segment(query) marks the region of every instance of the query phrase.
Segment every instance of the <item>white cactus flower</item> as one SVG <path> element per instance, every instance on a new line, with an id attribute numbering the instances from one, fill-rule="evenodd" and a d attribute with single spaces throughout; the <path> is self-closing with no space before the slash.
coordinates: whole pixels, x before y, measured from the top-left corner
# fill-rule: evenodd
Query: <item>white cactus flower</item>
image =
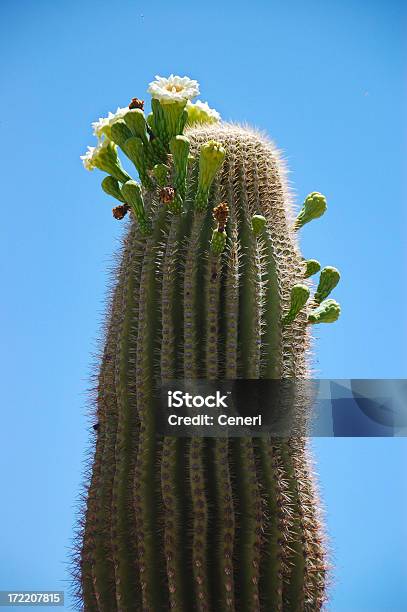
<path id="1" fill-rule="evenodd" d="M 188 124 L 192 125 L 196 123 L 214 123 L 219 122 L 221 118 L 219 113 L 214 109 L 210 108 L 207 102 L 203 102 L 199 100 L 194 103 L 188 101 L 186 107 L 188 114 Z"/>
<path id="2" fill-rule="evenodd" d="M 80 156 L 80 158 L 86 170 L 90 171 L 94 170 L 95 167 L 94 162 L 94 154 L 97 147 L 95 147 L 87 146 L 88 149 L 85 155 Z"/>
<path id="3" fill-rule="evenodd" d="M 108 140 L 104 140 L 99 142 L 96 147 L 88 146 L 85 155 L 79 156 L 82 162 L 85 169 L 91 171 L 98 167 L 97 160 L 101 152 L 107 148 L 111 144 Z"/>
<path id="4" fill-rule="evenodd" d="M 105 135 L 105 136 L 109 137 L 110 128 L 118 120 L 123 118 L 126 113 L 130 112 L 128 107 L 122 108 L 118 107 L 116 113 L 109 112 L 107 117 L 99 118 L 99 120 L 92 123 L 93 132 L 96 137 L 100 139 Z"/>
<path id="5" fill-rule="evenodd" d="M 159 100 L 163 104 L 169 104 L 192 99 L 199 94 L 199 85 L 197 81 L 193 80 L 186 76 L 182 77 L 171 75 L 167 78 L 156 75 L 156 80 L 150 83 L 148 90 L 152 97 Z"/>

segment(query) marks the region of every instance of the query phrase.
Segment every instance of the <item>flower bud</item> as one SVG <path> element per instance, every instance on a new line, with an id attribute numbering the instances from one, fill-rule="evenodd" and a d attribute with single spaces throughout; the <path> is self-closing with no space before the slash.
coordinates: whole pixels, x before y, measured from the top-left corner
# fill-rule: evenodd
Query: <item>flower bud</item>
<path id="1" fill-rule="evenodd" d="M 317 260 L 311 259 L 308 260 L 304 260 L 305 267 L 305 271 L 304 278 L 308 278 L 312 276 L 318 272 L 321 268 L 320 264 Z"/>
<path id="2" fill-rule="evenodd" d="M 322 269 L 320 276 L 318 287 L 314 297 L 314 301 L 319 305 L 324 299 L 328 297 L 331 292 L 337 285 L 340 279 L 340 275 L 339 271 L 335 268 L 331 266 L 327 266 Z"/>
<path id="3" fill-rule="evenodd" d="M 122 185 L 121 191 L 124 198 L 131 208 L 140 226 L 140 231 L 144 234 L 151 234 L 152 230 L 151 224 L 146 215 L 142 193 L 140 185 L 135 181 L 131 180 Z"/>
<path id="4" fill-rule="evenodd" d="M 226 244 L 227 236 L 225 231 L 220 231 L 219 229 L 215 229 L 212 234 L 211 242 L 210 243 L 211 251 L 216 255 L 220 255 L 224 250 Z"/>
<path id="5" fill-rule="evenodd" d="M 309 298 L 310 294 L 310 289 L 305 285 L 301 284 L 297 284 L 292 287 L 291 292 L 291 296 L 290 309 L 283 319 L 283 324 L 285 325 L 291 323 L 296 317 L 301 310 L 305 305 Z"/>
<path id="6" fill-rule="evenodd" d="M 111 175 L 119 181 L 124 183 L 132 178 L 123 169 L 117 154 L 117 146 L 109 140 L 101 141 L 96 147 L 88 147 L 87 153 L 81 157 L 84 167 L 89 170 L 97 168 Z"/>
<path id="7" fill-rule="evenodd" d="M 324 214 L 327 208 L 326 198 L 318 192 L 314 192 L 309 194 L 305 200 L 302 208 L 296 219 L 294 226 L 294 229 L 298 229 L 307 223 L 314 219 L 318 218 Z"/>
<path id="8" fill-rule="evenodd" d="M 118 180 L 112 176 L 108 176 L 103 179 L 101 185 L 103 190 L 109 195 L 113 197 L 122 202 L 124 202 L 124 199 L 121 193 L 119 184 Z"/>
<path id="9" fill-rule="evenodd" d="M 260 215 L 253 215 L 252 218 L 252 230 L 254 234 L 256 236 L 261 234 L 266 224 L 266 219 L 264 216 Z"/>
<path id="10" fill-rule="evenodd" d="M 204 211 L 207 205 L 209 192 L 212 183 L 224 160 L 226 153 L 225 149 L 221 144 L 211 140 L 200 147 L 199 168 L 198 187 L 196 199 L 196 210 L 200 212 Z"/>
<path id="11" fill-rule="evenodd" d="M 308 322 L 313 324 L 324 323 L 330 323 L 334 322 L 339 318 L 341 311 L 340 305 L 336 301 L 332 299 L 327 299 L 322 302 L 318 307 L 309 313 L 308 318 Z"/>

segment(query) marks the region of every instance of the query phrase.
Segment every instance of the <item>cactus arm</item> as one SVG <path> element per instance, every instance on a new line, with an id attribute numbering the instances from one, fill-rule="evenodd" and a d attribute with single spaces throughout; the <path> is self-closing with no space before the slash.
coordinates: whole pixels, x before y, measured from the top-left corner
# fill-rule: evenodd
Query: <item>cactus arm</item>
<path id="1" fill-rule="evenodd" d="M 131 342 L 137 334 L 139 288 L 136 281 L 139 277 L 143 259 L 145 243 L 139 233 L 139 243 L 134 242 L 123 288 L 122 312 L 123 317 L 119 331 L 115 379 L 118 415 L 118 423 L 115 452 L 116 468 L 113 484 L 112 527 L 113 556 L 114 560 L 117 586 L 116 592 L 118 609 L 131 608 L 136 600 L 140 606 L 140 585 L 135 542 L 126 535 L 132 530 L 135 520 L 131 491 L 128 485 L 134 478 L 134 459 L 137 446 L 137 439 L 134 433 L 137 415 L 134 409 L 134 370 L 131 349 Z"/>
<path id="2" fill-rule="evenodd" d="M 162 567 L 161 552 L 156 536 L 158 528 L 158 512 L 155 493 L 156 485 L 154 476 L 156 467 L 156 440 L 153 396 L 154 374 L 153 350 L 155 346 L 157 325 L 157 282 L 155 264 L 155 250 L 165 224 L 166 210 L 159 208 L 152 235 L 146 240 L 146 251 L 140 276 L 139 321 L 136 356 L 137 392 L 137 401 L 140 417 L 140 429 L 138 451 L 135 471 L 136 521 L 139 537 L 138 547 L 142 589 L 143 609 L 159 610 L 163 604 L 163 593 L 160 587 L 161 577 L 156 569 Z"/>

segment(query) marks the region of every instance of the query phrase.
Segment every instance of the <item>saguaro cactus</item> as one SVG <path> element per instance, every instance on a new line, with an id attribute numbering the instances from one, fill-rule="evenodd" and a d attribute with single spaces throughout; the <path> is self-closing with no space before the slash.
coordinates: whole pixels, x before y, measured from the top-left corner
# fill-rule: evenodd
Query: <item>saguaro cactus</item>
<path id="1" fill-rule="evenodd" d="M 156 77 L 149 90 L 153 97 L 153 112 L 145 119 L 141 99 L 93 124 L 100 143 L 82 158 L 87 169 L 100 168 L 109 174 L 101 186 L 120 202 L 113 216 L 131 215 L 107 318 L 105 343 L 98 374 L 94 458 L 88 485 L 77 567 L 79 603 L 86 611 L 122 611 L 233 612 L 320 610 L 325 598 L 327 564 L 312 473 L 305 441 L 301 437 L 185 438 L 158 435 L 153 401 L 156 385 L 169 379 L 306 378 L 310 322 L 331 322 L 339 316 L 339 306 L 331 299 L 322 302 L 339 279 L 336 269 L 333 283 L 326 272 L 316 300 L 311 297 L 309 276 L 321 267 L 308 265 L 299 253 L 296 230 L 326 210 L 325 197 L 313 192 L 295 220 L 281 157 L 268 139 L 254 130 L 223 122 L 206 104 L 189 102 L 199 93 L 197 81 L 172 76 L 167 79 Z M 114 138 L 137 167 L 141 187 L 121 167 Z"/>

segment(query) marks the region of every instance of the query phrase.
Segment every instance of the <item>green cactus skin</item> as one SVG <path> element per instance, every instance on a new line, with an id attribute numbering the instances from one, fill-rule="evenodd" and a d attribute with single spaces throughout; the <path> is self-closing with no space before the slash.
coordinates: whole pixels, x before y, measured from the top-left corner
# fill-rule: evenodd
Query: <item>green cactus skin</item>
<path id="1" fill-rule="evenodd" d="M 236 125 L 223 123 L 186 129 L 194 158 L 187 183 L 186 212 L 176 216 L 158 201 L 156 190 L 143 190 L 143 201 L 131 182 L 122 186 L 122 195 L 135 211 L 124 244 L 108 315 L 107 330 L 97 383 L 97 431 L 93 466 L 88 488 L 80 557 L 80 587 L 83 609 L 94 612 L 157 612 L 171 609 L 177 612 L 316 612 L 324 603 L 327 566 L 317 500 L 305 438 L 163 438 L 157 435 L 152 396 L 156 382 L 173 378 L 304 378 L 308 376 L 309 325 L 303 309 L 288 326 L 282 324 L 282 314 L 289 311 L 292 287 L 303 282 L 304 266 L 293 229 L 290 195 L 285 184 L 285 171 L 276 149 L 262 134 Z M 224 152 L 210 191 L 199 170 L 199 153 L 209 140 L 220 144 Z M 229 205 L 227 240 L 221 256 L 212 252 L 213 208 L 221 201 Z M 263 215 L 266 221 L 262 233 L 252 232 L 252 215 Z M 162 143 L 171 140 L 164 124 L 158 132 Z M 142 222 L 151 218 L 151 233 L 145 235 Z M 324 307 L 322 303 L 312 316 L 321 320 Z M 198 191 L 206 195 L 195 208 Z"/>
<path id="2" fill-rule="evenodd" d="M 311 259 L 304 261 L 305 265 L 305 271 L 304 278 L 308 278 L 319 272 L 321 268 L 321 265 L 317 260 Z"/>
<path id="3" fill-rule="evenodd" d="M 337 285 L 340 279 L 340 275 L 339 271 L 335 268 L 331 266 L 326 266 L 321 270 L 319 282 L 314 298 L 315 303 L 319 304 L 329 296 L 332 291 Z"/>
<path id="4" fill-rule="evenodd" d="M 338 320 L 341 312 L 340 306 L 335 300 L 331 299 L 327 299 L 322 302 L 317 308 L 311 311 L 308 315 L 308 322 L 313 324 L 322 323 L 332 323 Z"/>

